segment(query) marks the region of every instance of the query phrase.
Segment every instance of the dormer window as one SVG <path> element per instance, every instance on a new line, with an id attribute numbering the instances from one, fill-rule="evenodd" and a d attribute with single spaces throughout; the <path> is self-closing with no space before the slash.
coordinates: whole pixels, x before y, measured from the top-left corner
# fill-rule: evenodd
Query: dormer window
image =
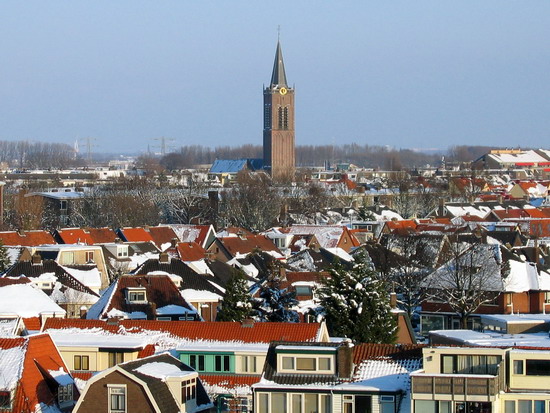
<path id="1" fill-rule="evenodd" d="M 140 304 L 145 303 L 147 302 L 146 291 L 144 288 L 128 288 L 127 291 L 127 299 L 128 303 L 136 303 Z"/>
<path id="2" fill-rule="evenodd" d="M 182 404 L 186 403 L 187 401 L 192 400 L 196 398 L 196 378 L 186 380 L 182 382 L 182 388 L 181 386 L 182 394 Z"/>
<path id="3" fill-rule="evenodd" d="M 117 246 L 117 257 L 119 258 L 123 258 L 128 257 L 128 246 L 126 245 L 121 245 Z"/>
<path id="4" fill-rule="evenodd" d="M 86 263 L 94 263 L 94 251 L 86 251 L 85 254 Z"/>
<path id="5" fill-rule="evenodd" d="M 314 373 L 329 374 L 334 373 L 333 355 L 301 355 L 279 354 L 279 371 L 283 372 L 306 373 Z"/>
<path id="6" fill-rule="evenodd" d="M 73 399 L 73 387 L 72 383 L 70 383 L 66 385 L 62 385 L 58 387 L 58 403 L 61 405 L 72 401 Z"/>

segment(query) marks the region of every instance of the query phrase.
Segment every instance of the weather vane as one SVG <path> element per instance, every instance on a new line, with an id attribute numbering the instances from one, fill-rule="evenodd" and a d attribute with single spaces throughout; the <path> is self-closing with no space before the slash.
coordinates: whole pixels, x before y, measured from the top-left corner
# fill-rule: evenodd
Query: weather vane
<path id="1" fill-rule="evenodd" d="M 280 39 L 280 28 L 281 28 L 279 24 L 277 29 L 278 33 L 278 42 Z"/>

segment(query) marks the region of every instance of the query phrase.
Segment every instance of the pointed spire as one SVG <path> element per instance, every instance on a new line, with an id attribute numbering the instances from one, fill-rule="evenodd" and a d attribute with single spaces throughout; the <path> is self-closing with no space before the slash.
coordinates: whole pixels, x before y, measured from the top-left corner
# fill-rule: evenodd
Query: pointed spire
<path id="1" fill-rule="evenodd" d="M 278 87 L 283 87 L 288 88 L 287 83 L 282 53 L 280 43 L 280 41 L 278 41 L 273 69 L 271 81 L 271 88 Z"/>

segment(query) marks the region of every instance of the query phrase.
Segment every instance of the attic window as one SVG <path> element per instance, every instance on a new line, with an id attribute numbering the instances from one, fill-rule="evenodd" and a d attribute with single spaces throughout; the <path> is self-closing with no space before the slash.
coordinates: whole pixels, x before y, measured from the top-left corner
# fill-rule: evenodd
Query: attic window
<path id="1" fill-rule="evenodd" d="M 128 257 L 128 247 L 127 245 L 123 245 L 121 246 L 117 246 L 117 257 L 120 258 Z"/>
<path id="2" fill-rule="evenodd" d="M 192 400 L 196 398 L 196 379 L 194 378 L 192 379 L 183 381 L 182 384 L 182 403 L 184 403 L 190 400 Z"/>
<path id="3" fill-rule="evenodd" d="M 70 384 L 59 386 L 58 389 L 58 401 L 60 405 L 69 402 L 73 400 L 73 388 L 72 383 L 68 383 Z"/>
<path id="4" fill-rule="evenodd" d="M 146 297 L 146 293 L 145 289 L 128 289 L 127 294 L 127 301 L 130 303 L 145 303 L 147 302 Z"/>

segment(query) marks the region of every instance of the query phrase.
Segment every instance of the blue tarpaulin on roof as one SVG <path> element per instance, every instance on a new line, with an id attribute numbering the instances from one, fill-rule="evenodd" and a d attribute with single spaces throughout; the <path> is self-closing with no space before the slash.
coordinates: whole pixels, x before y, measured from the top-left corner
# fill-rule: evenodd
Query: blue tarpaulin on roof
<path id="1" fill-rule="evenodd" d="M 262 168 L 263 164 L 263 159 L 239 159 L 237 160 L 215 160 L 210 170 L 210 173 L 237 173 L 244 169 L 257 170 Z"/>

